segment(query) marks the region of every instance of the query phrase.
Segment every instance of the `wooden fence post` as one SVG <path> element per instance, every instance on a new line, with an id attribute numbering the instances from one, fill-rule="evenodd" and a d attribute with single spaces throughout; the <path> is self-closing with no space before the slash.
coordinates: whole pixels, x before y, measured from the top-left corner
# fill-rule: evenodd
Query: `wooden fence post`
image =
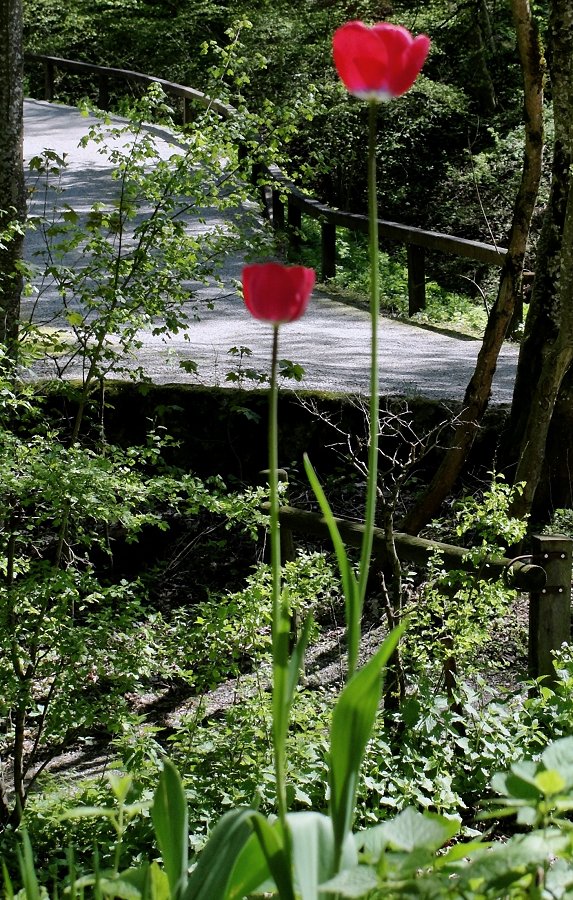
<path id="1" fill-rule="evenodd" d="M 54 96 L 54 79 L 55 67 L 52 60 L 44 60 L 44 99 L 49 102 L 53 102 Z"/>
<path id="2" fill-rule="evenodd" d="M 322 271 L 322 281 L 334 277 L 336 273 L 336 225 L 327 221 L 323 220 L 321 224 Z"/>
<path id="3" fill-rule="evenodd" d="M 529 675 L 534 678 L 545 676 L 550 683 L 555 681 L 556 675 L 553 662 L 553 651 L 558 650 L 564 642 L 569 642 L 571 635 L 571 595 L 573 539 L 563 535 L 535 535 L 532 539 L 532 562 L 543 567 L 547 576 L 546 586 L 539 591 L 530 593 L 529 616 Z"/>
<path id="4" fill-rule="evenodd" d="M 289 196 L 287 206 L 287 218 L 289 242 L 294 247 L 299 247 L 301 240 L 301 230 L 302 218 L 301 209 L 293 203 L 291 196 L 290 198 Z"/>
<path id="5" fill-rule="evenodd" d="M 274 230 L 284 230 L 285 222 L 285 214 L 284 205 L 280 190 L 273 188 L 272 191 L 272 222 Z"/>
<path id="6" fill-rule="evenodd" d="M 408 243 L 407 248 L 408 284 L 409 308 L 409 316 L 413 316 L 417 312 L 425 309 L 426 304 L 425 283 L 425 252 L 424 248 L 413 244 Z"/>
<path id="7" fill-rule="evenodd" d="M 98 103 L 98 107 L 103 110 L 107 110 L 109 106 L 109 80 L 106 73 L 100 73 L 99 76 Z"/>

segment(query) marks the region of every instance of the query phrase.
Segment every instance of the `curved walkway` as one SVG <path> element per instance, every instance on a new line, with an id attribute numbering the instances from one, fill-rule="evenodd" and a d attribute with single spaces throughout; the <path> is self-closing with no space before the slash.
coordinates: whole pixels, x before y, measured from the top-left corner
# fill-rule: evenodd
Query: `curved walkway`
<path id="1" fill-rule="evenodd" d="M 271 337 L 269 327 L 252 319 L 246 311 L 233 286 L 233 279 L 239 278 L 243 261 L 238 254 L 226 259 L 224 273 L 225 288 L 199 287 L 198 295 L 216 301 L 212 310 L 206 309 L 200 321 L 190 323 L 186 332 L 165 340 L 145 331 L 140 335 L 143 345 L 134 361 L 157 383 L 191 382 L 209 384 L 224 384 L 226 373 L 236 368 L 236 362 L 227 354 L 230 347 L 247 347 L 253 352 L 244 363 L 255 370 L 268 371 Z M 279 355 L 305 367 L 305 376 L 299 387 L 339 392 L 368 393 L 369 316 L 367 312 L 345 304 L 317 290 L 304 318 L 281 328 Z M 475 364 L 481 342 L 440 334 L 424 328 L 383 318 L 380 330 L 380 388 L 383 393 L 461 400 Z M 81 150 L 77 145 L 91 123 L 74 108 L 29 99 L 25 105 L 25 155 L 28 160 L 47 147 L 66 154 L 68 163 L 63 201 L 80 211 L 87 211 L 96 200 L 107 201 L 113 196 L 114 185 L 110 177 L 110 166 L 93 145 Z M 517 359 L 517 348 L 507 344 L 501 352 L 491 400 L 498 403 L 510 403 Z M 53 320 L 55 297 L 39 303 L 41 321 Z M 198 376 L 189 375 L 179 364 L 180 360 L 194 360 L 198 365 Z M 166 152 L 170 151 L 169 132 L 154 129 Z M 39 239 L 32 231 L 27 240 L 27 255 L 31 258 Z"/>

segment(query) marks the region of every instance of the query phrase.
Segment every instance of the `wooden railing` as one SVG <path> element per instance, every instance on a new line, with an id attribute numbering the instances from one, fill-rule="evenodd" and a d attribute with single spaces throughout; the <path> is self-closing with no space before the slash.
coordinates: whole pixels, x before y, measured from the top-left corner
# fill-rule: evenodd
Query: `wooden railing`
<path id="1" fill-rule="evenodd" d="M 394 532 L 394 541 L 399 559 L 424 568 L 433 553 L 440 552 L 441 566 L 445 571 L 462 570 L 474 576 L 476 580 L 493 581 L 503 579 L 508 586 L 529 594 L 529 673 L 533 679 L 544 676 L 549 682 L 555 679 L 553 655 L 564 643 L 571 641 L 571 604 L 573 539 L 562 535 L 541 535 L 532 537 L 531 555 L 514 559 L 504 558 L 488 558 L 478 566 L 469 558 L 467 549 L 406 534 Z M 285 506 L 278 510 L 284 559 L 295 556 L 294 533 L 328 541 L 330 532 L 325 519 L 318 513 Z M 361 547 L 365 524 L 359 521 L 335 518 L 342 540 L 350 547 Z M 386 537 L 382 529 L 374 528 L 373 558 L 382 564 L 386 553 Z"/>
<path id="2" fill-rule="evenodd" d="M 274 165 L 257 167 L 257 183 L 261 184 L 261 168 L 263 181 L 267 180 L 271 194 L 270 217 L 274 227 L 285 232 L 290 241 L 296 243 L 300 234 L 302 214 L 321 220 L 321 275 L 323 280 L 334 277 L 336 270 L 336 231 L 338 227 L 368 233 L 368 216 L 335 209 L 308 196 L 290 180 Z M 395 241 L 406 246 L 407 252 L 409 311 L 410 316 L 425 308 L 425 252 L 431 250 L 466 258 L 492 266 L 502 267 L 507 252 L 505 248 L 401 224 L 381 219 L 378 224 L 380 239 Z M 26 54 L 27 63 L 40 63 L 44 69 L 44 98 L 51 102 L 56 96 L 56 70 L 92 76 L 98 80 L 98 107 L 108 109 L 111 81 L 148 85 L 159 84 L 167 95 L 181 99 L 183 124 L 190 120 L 190 104 L 197 103 L 227 119 L 233 117 L 236 112 L 233 107 L 190 87 L 138 72 L 38 54 Z"/>

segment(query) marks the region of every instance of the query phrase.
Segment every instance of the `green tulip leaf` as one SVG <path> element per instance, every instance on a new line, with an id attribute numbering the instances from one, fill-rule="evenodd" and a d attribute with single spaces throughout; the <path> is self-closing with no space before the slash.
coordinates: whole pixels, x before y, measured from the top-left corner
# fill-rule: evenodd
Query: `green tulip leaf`
<path id="1" fill-rule="evenodd" d="M 330 742 L 330 813 L 333 824 L 337 857 L 339 857 L 345 837 L 351 827 L 354 814 L 359 772 L 367 743 L 371 735 L 380 700 L 382 685 L 381 673 L 395 649 L 405 627 L 404 622 L 388 635 L 380 648 L 364 666 L 354 674 L 341 693 L 333 712 Z"/>
<path id="2" fill-rule="evenodd" d="M 261 814 L 255 813 L 252 816 L 252 825 L 257 835 L 271 875 L 276 885 L 281 900 L 295 900 L 295 895 L 290 864 L 283 837 L 278 820 L 272 825 Z"/>
<path id="3" fill-rule="evenodd" d="M 240 900 L 244 897 L 254 892 L 261 893 L 264 885 L 267 889 L 267 883 L 269 879 L 269 868 L 257 834 L 253 831 L 238 854 L 227 888 L 226 900 Z M 268 886 L 268 890 L 272 891 L 272 886 Z"/>
<path id="4" fill-rule="evenodd" d="M 181 896 L 187 882 L 188 864 L 188 846 L 189 842 L 187 801 L 179 773 L 175 767 L 169 760 L 165 761 L 154 796 L 151 817 L 173 899 Z"/>
<path id="5" fill-rule="evenodd" d="M 293 866 L 296 886 L 301 900 L 315 900 L 320 896 L 319 885 L 333 877 L 336 870 L 336 861 L 334 835 L 331 818 L 317 812 L 305 811 L 288 814 L 287 819 L 290 834 Z M 345 843 L 342 863 L 344 867 L 357 865 L 357 854 L 353 837 L 349 834 Z"/>
<path id="6" fill-rule="evenodd" d="M 229 885 L 231 881 L 233 870 L 238 859 L 253 830 L 253 818 L 259 815 L 250 808 L 235 808 L 224 815 L 214 828 L 205 847 L 200 853 L 197 865 L 190 876 L 182 900 L 226 900 Z"/>

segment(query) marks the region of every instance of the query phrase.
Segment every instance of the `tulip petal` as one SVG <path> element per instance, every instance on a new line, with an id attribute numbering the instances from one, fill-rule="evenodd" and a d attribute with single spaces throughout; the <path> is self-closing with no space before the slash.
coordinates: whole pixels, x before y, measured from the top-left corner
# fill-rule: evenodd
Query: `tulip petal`
<path id="1" fill-rule="evenodd" d="M 381 100 L 402 95 L 412 86 L 428 54 L 430 43 L 428 36 L 422 35 L 415 38 L 404 27 L 387 23 L 379 23 L 370 27 L 359 21 L 351 21 L 337 29 L 333 36 L 333 55 L 338 74 L 349 92 L 359 97 Z"/>
<path id="2" fill-rule="evenodd" d="M 243 285 L 244 301 L 249 311 L 255 318 L 277 324 L 293 321 L 299 318 L 306 310 L 315 281 L 314 270 L 299 266 L 286 266 L 276 263 L 246 265 L 243 270 Z"/>

